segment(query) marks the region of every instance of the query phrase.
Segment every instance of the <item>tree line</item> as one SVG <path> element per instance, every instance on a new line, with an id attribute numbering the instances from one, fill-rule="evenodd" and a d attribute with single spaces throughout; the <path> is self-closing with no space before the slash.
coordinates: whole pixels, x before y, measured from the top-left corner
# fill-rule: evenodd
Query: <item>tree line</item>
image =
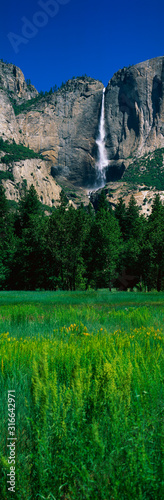
<path id="1" fill-rule="evenodd" d="M 147 219 L 141 214 L 133 196 L 131 198 L 127 208 L 121 197 L 114 211 L 113 211 L 106 199 L 104 190 L 99 197 L 98 205 L 96 212 L 90 203 L 86 208 L 82 204 L 77 210 L 69 205 L 65 193 L 61 191 L 59 206 L 52 211 L 51 215 L 46 216 L 33 185 L 29 189 L 25 187 L 17 208 L 14 212 L 10 210 L 10 206 L 5 194 L 4 188 L 0 184 L 0 288 L 7 290 L 32 290 L 41 289 L 54 290 L 58 289 L 68 290 L 115 287 L 119 289 L 132 288 L 135 284 L 142 289 L 155 289 L 159 291 L 164 289 L 164 209 L 159 194 L 155 196 L 151 213 Z"/>

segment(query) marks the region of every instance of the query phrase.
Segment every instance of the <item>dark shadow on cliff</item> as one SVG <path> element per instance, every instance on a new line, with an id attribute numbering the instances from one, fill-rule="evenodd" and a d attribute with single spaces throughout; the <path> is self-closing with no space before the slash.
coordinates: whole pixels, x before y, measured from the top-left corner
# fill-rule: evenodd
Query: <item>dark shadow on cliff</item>
<path id="1" fill-rule="evenodd" d="M 126 134 L 124 126 L 124 120 L 125 112 L 127 113 L 128 117 L 127 122 L 127 126 L 129 130 L 133 129 L 137 138 L 139 135 L 139 117 L 136 110 L 135 105 L 135 101 L 140 109 L 140 100 L 137 88 L 136 87 L 136 81 L 132 73 L 132 71 L 130 71 L 125 74 L 123 82 L 120 83 L 120 89 L 118 97 L 119 109 L 123 114 L 122 137 L 126 138 Z"/>
<path id="2" fill-rule="evenodd" d="M 123 175 L 125 170 L 125 166 L 123 162 L 122 161 L 121 165 L 116 164 L 108 167 L 107 171 L 106 172 L 106 182 L 113 182 L 117 181 L 121 179 Z"/>
<path id="3" fill-rule="evenodd" d="M 162 82 L 157 75 L 156 75 L 153 80 L 152 93 L 152 99 L 153 117 L 153 126 L 155 123 L 155 119 L 158 114 L 159 116 L 160 110 L 160 105 L 162 101 Z"/>

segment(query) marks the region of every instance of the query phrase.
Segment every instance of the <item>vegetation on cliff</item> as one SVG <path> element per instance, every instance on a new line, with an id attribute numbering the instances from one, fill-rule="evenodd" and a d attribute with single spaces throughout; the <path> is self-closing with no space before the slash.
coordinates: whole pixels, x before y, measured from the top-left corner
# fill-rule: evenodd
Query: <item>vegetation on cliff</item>
<path id="1" fill-rule="evenodd" d="M 164 163 L 163 159 L 164 153 L 164 148 L 160 148 L 151 153 L 145 155 L 141 158 L 135 158 L 129 166 L 125 171 L 122 180 L 135 184 L 139 185 L 140 184 L 144 184 L 149 187 L 154 187 L 159 190 L 164 190 L 164 174 L 163 176 L 164 168 Z"/>
<path id="2" fill-rule="evenodd" d="M 14 98 L 11 92 L 8 92 L 9 98 L 14 110 L 14 112 L 16 116 L 29 110 L 34 106 L 35 108 L 43 99 L 48 100 L 46 99 L 58 92 L 70 92 L 74 90 L 79 87 L 80 81 L 88 83 L 90 82 L 91 83 L 95 81 L 93 78 L 86 76 L 88 75 L 83 75 L 80 77 L 74 77 L 66 82 L 62 82 L 61 87 L 57 87 L 56 83 L 53 87 L 51 87 L 49 91 L 42 91 L 42 90 L 34 97 L 23 102 L 19 104 L 17 99 L 14 99 Z M 26 82 L 29 89 L 31 89 L 31 85 L 30 80 L 27 80 Z M 86 85 L 86 89 L 87 91 L 87 87 Z"/>
<path id="3" fill-rule="evenodd" d="M 20 144 L 16 144 L 14 140 L 12 143 L 10 143 L 0 138 L 0 152 L 2 151 L 6 153 L 8 153 L 7 154 L 1 157 L 0 161 L 1 163 L 5 163 L 6 165 L 11 164 L 9 163 L 34 158 L 38 158 L 42 159 L 42 156 L 38 153 L 35 152 L 31 149 Z"/>

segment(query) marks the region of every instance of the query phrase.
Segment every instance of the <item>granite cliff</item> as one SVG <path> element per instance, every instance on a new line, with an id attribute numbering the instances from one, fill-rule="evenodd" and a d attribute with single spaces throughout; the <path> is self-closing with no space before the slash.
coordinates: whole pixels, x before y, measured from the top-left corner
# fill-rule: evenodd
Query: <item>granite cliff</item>
<path id="1" fill-rule="evenodd" d="M 125 169 L 135 156 L 143 156 L 144 154 L 164 146 L 164 57 L 158 57 L 118 71 L 109 82 L 106 89 L 105 102 L 106 138 L 106 146 L 108 154 L 110 168 L 107 176 L 108 180 L 116 180 L 121 177 Z"/>
<path id="2" fill-rule="evenodd" d="M 25 113 L 21 113 L 17 118 L 18 125 L 22 132 L 22 136 L 25 145 L 28 145 L 36 151 L 40 151 L 45 157 L 51 161 L 52 167 L 52 175 L 57 176 L 64 176 L 70 181 L 78 185 L 92 184 L 95 176 L 95 160 L 97 152 L 96 143 L 96 139 L 103 84 L 90 78 L 78 79 L 68 81 L 63 88 L 46 98 L 41 99 L 37 107 L 33 106 L 31 110 Z"/>
<path id="3" fill-rule="evenodd" d="M 21 143 L 22 139 L 19 131 L 19 127 L 15 115 L 13 107 L 13 102 L 20 104 L 26 101 L 30 100 L 38 95 L 38 92 L 31 83 L 28 87 L 23 74 L 21 70 L 14 65 L 5 63 L 0 59 L 0 135 L 5 139 L 13 140 L 14 139 L 16 143 Z"/>
<path id="4" fill-rule="evenodd" d="M 7 180 L 3 181 L 9 198 L 19 199 L 20 192 L 19 187 L 25 177 L 28 186 L 33 181 L 42 202 L 51 205 L 58 200 L 60 189 L 59 185 L 66 185 L 69 192 L 74 188 L 76 192 L 84 195 L 87 204 L 86 189 L 94 186 L 96 175 L 97 146 L 96 142 L 101 108 L 103 85 L 102 83 L 86 76 L 71 79 L 59 89 L 41 96 L 30 82 L 26 82 L 22 71 L 14 65 L 0 62 L 0 137 L 10 142 L 14 141 L 42 154 L 42 160 L 30 159 L 23 163 L 9 165 L 0 164 L 0 170 L 12 170 L 15 181 Z M 125 170 L 132 167 L 133 161 L 160 148 L 164 148 L 164 57 L 160 57 L 117 71 L 109 82 L 105 92 L 105 114 L 106 148 L 109 164 L 106 173 L 106 179 L 109 183 L 123 180 Z M 48 178 L 49 188 L 45 187 L 45 181 L 40 180 Z"/>

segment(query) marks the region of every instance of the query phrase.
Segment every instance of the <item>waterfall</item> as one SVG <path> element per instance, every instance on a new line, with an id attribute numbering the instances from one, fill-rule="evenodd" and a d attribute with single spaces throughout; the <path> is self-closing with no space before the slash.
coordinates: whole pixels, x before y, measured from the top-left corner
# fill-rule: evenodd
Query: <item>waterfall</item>
<path id="1" fill-rule="evenodd" d="M 105 87 L 103 90 L 102 102 L 100 119 L 99 126 L 99 132 L 98 137 L 96 141 L 96 143 L 98 146 L 98 160 L 96 164 L 97 175 L 96 178 L 96 184 L 100 187 L 104 186 L 106 181 L 106 174 L 105 170 L 108 165 L 107 153 L 105 147 L 105 107 L 104 103 L 105 99 Z"/>

